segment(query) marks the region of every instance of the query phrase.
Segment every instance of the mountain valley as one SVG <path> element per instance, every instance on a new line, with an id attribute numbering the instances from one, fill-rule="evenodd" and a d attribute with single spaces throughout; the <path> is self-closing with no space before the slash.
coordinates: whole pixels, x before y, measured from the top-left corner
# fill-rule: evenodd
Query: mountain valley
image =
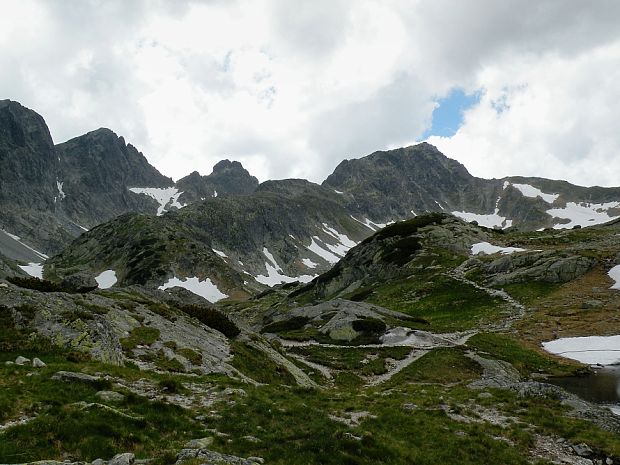
<path id="1" fill-rule="evenodd" d="M 599 364 L 614 369 L 602 356 L 613 357 L 618 348 L 567 350 L 573 337 L 620 335 L 620 188 L 580 187 L 562 181 L 519 177 L 487 180 L 471 176 L 465 167 L 425 143 L 342 162 L 321 185 L 297 178 L 259 182 L 239 162 L 223 160 L 206 177 L 195 172 L 175 182 L 159 173 L 135 147 L 105 128 L 54 146 L 42 116 L 7 99 L 0 104 L 0 463 L 129 465 L 134 464 L 481 464 L 620 464 L 620 400 L 591 402 L 559 386 L 556 379 L 596 379 Z M 554 352 L 548 342 L 566 342 Z M 581 358 L 590 350 L 593 362 Z"/>

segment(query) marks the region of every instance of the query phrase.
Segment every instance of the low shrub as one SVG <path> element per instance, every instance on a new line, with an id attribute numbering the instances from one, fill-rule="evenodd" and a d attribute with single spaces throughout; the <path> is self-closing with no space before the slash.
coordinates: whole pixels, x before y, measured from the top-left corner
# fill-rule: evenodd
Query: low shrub
<path id="1" fill-rule="evenodd" d="M 237 325 L 221 312 L 213 308 L 197 305 L 186 305 L 181 307 L 182 311 L 190 316 L 195 318 L 204 324 L 220 332 L 229 338 L 233 338 L 240 334 L 241 331 Z"/>

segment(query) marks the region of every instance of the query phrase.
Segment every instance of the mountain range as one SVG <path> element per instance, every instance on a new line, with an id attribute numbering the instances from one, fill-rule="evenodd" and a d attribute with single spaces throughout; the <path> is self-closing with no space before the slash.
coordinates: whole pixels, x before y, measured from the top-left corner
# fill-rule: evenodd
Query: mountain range
<path id="1" fill-rule="evenodd" d="M 237 161 L 221 160 L 206 177 L 195 171 L 176 182 L 158 172 L 136 148 L 108 129 L 98 129 L 55 146 L 43 118 L 35 112 L 7 99 L 0 103 L 0 250 L 5 262 L 39 263 L 48 256 L 55 256 L 46 262 L 46 276 L 56 280 L 83 271 L 96 276 L 108 272 L 119 285 L 167 286 L 192 279 L 207 286 L 199 292 L 213 300 L 234 294 L 247 296 L 267 286 L 300 280 L 307 282 L 339 261 L 346 251 L 387 224 L 430 212 L 449 213 L 484 227 L 509 230 L 580 227 L 603 223 L 620 216 L 620 188 L 582 187 L 563 182 L 538 178 L 511 177 L 491 180 L 473 177 L 464 166 L 440 153 L 434 146 L 424 143 L 341 162 L 321 185 L 298 179 L 259 182 Z"/>

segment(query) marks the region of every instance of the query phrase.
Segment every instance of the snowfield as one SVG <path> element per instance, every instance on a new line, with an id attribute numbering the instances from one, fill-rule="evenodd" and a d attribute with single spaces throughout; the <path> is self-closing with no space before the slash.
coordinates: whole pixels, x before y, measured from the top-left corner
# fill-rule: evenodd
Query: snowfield
<path id="1" fill-rule="evenodd" d="M 117 282 L 117 278 L 116 274 L 114 270 L 106 270 L 101 273 L 97 276 L 95 278 L 98 284 L 100 289 L 106 289 L 112 287 Z"/>
<path id="2" fill-rule="evenodd" d="M 554 229 L 562 229 L 571 228 L 575 226 L 589 226 L 606 223 L 620 216 L 609 216 L 608 210 L 615 208 L 620 208 L 620 202 L 613 202 L 598 204 L 568 202 L 564 208 L 556 208 L 545 211 L 546 213 L 556 218 L 568 220 L 568 222 L 554 225 Z"/>
<path id="3" fill-rule="evenodd" d="M 579 337 L 563 338 L 543 343 L 544 349 L 551 353 L 575 360 L 587 364 L 593 364 L 608 365 L 615 364 L 620 362 L 620 335 L 606 337 L 600 336 Z"/>
<path id="4" fill-rule="evenodd" d="M 265 264 L 267 275 L 259 275 L 255 277 L 255 280 L 260 283 L 271 287 L 278 284 L 287 283 L 297 281 L 305 283 L 311 281 L 316 276 L 304 275 L 296 277 L 292 277 L 282 274 L 282 270 L 273 256 L 265 246 L 262 251 L 268 261 Z"/>
<path id="5" fill-rule="evenodd" d="M 620 265 L 616 265 L 607 273 L 610 277 L 614 282 L 614 284 L 609 288 L 612 289 L 616 289 L 620 290 Z"/>
<path id="6" fill-rule="evenodd" d="M 519 184 L 511 183 L 506 181 L 504 184 L 504 189 L 510 185 L 515 188 L 521 192 L 523 196 L 531 198 L 535 198 L 540 197 L 546 202 L 551 204 L 555 202 L 560 195 L 558 194 L 550 194 L 542 192 L 541 190 L 533 186 L 526 184 Z"/>
<path id="7" fill-rule="evenodd" d="M 184 191 L 179 191 L 175 187 L 163 188 L 140 188 L 134 187 L 128 189 L 133 193 L 146 195 L 156 200 L 159 204 L 157 212 L 157 216 L 160 216 L 167 211 L 166 207 L 168 206 L 180 209 L 187 206 L 178 202 L 178 198 Z"/>
<path id="8" fill-rule="evenodd" d="M 468 222 L 475 221 L 481 226 L 492 228 L 496 227 L 505 228 L 512 226 L 512 221 L 500 215 L 497 206 L 493 214 L 478 214 L 469 212 L 453 211 L 452 215 L 456 216 Z"/>
<path id="9" fill-rule="evenodd" d="M 503 247 L 494 245 L 487 242 L 481 242 L 472 245 L 471 250 L 472 255 L 485 254 L 493 254 L 497 253 L 506 254 L 511 254 L 515 252 L 519 252 L 526 251 L 526 249 L 513 247 Z"/>
<path id="10" fill-rule="evenodd" d="M 165 283 L 157 288 L 163 290 L 174 287 L 180 287 L 204 298 L 210 302 L 214 303 L 229 296 L 220 291 L 210 278 L 200 281 L 198 277 L 192 277 L 181 279 L 174 277 L 170 279 Z"/>
<path id="11" fill-rule="evenodd" d="M 18 265 L 21 269 L 31 276 L 36 278 L 43 279 L 43 264 L 41 263 L 30 263 L 27 265 Z"/>

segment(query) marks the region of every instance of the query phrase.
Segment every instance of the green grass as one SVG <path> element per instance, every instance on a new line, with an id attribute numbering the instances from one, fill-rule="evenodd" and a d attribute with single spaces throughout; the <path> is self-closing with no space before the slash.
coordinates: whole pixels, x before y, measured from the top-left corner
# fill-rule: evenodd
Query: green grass
<path id="1" fill-rule="evenodd" d="M 518 283 L 505 285 L 501 288 L 518 301 L 526 305 L 532 304 L 538 299 L 548 295 L 560 288 L 560 284 L 541 282 L 530 282 L 526 283 Z"/>
<path id="2" fill-rule="evenodd" d="M 273 384 L 281 384 L 296 385 L 295 381 L 291 374 L 284 368 L 278 365 L 274 362 L 263 352 L 241 341 L 233 341 L 231 344 L 231 351 L 234 355 L 231 364 L 243 373 L 256 381 L 260 383 Z"/>
<path id="3" fill-rule="evenodd" d="M 405 382 L 426 383 L 449 384 L 470 381 L 478 378 L 482 371 L 479 365 L 464 355 L 463 348 L 439 348 L 431 351 L 405 368 L 399 373 L 394 376 L 390 381 L 390 386 L 397 386 Z"/>
<path id="4" fill-rule="evenodd" d="M 294 348 L 293 352 L 303 355 L 309 361 L 323 365 L 336 370 L 343 370 L 357 372 L 362 375 L 381 374 L 386 373 L 385 359 L 390 358 L 400 360 L 406 357 L 410 351 L 410 348 L 404 347 L 374 348 L 335 348 L 315 346 Z"/>
<path id="5" fill-rule="evenodd" d="M 548 374 L 556 376 L 563 376 L 572 375 L 583 370 L 581 365 L 567 361 L 561 361 L 527 346 L 510 336 L 496 333 L 480 333 L 469 339 L 466 345 L 482 353 L 482 355 L 487 354 L 495 358 L 506 361 L 512 364 L 522 375 L 527 376 L 534 372 Z"/>
<path id="6" fill-rule="evenodd" d="M 485 292 L 441 274 L 433 276 L 421 278 L 417 276 L 407 279 L 378 286 L 367 301 L 397 311 L 404 313 L 429 324 L 420 323 L 415 321 L 405 322 L 406 326 L 425 329 L 431 331 L 443 332 L 472 329 L 482 322 L 496 320 L 500 313 L 501 300 L 492 298 Z"/>

